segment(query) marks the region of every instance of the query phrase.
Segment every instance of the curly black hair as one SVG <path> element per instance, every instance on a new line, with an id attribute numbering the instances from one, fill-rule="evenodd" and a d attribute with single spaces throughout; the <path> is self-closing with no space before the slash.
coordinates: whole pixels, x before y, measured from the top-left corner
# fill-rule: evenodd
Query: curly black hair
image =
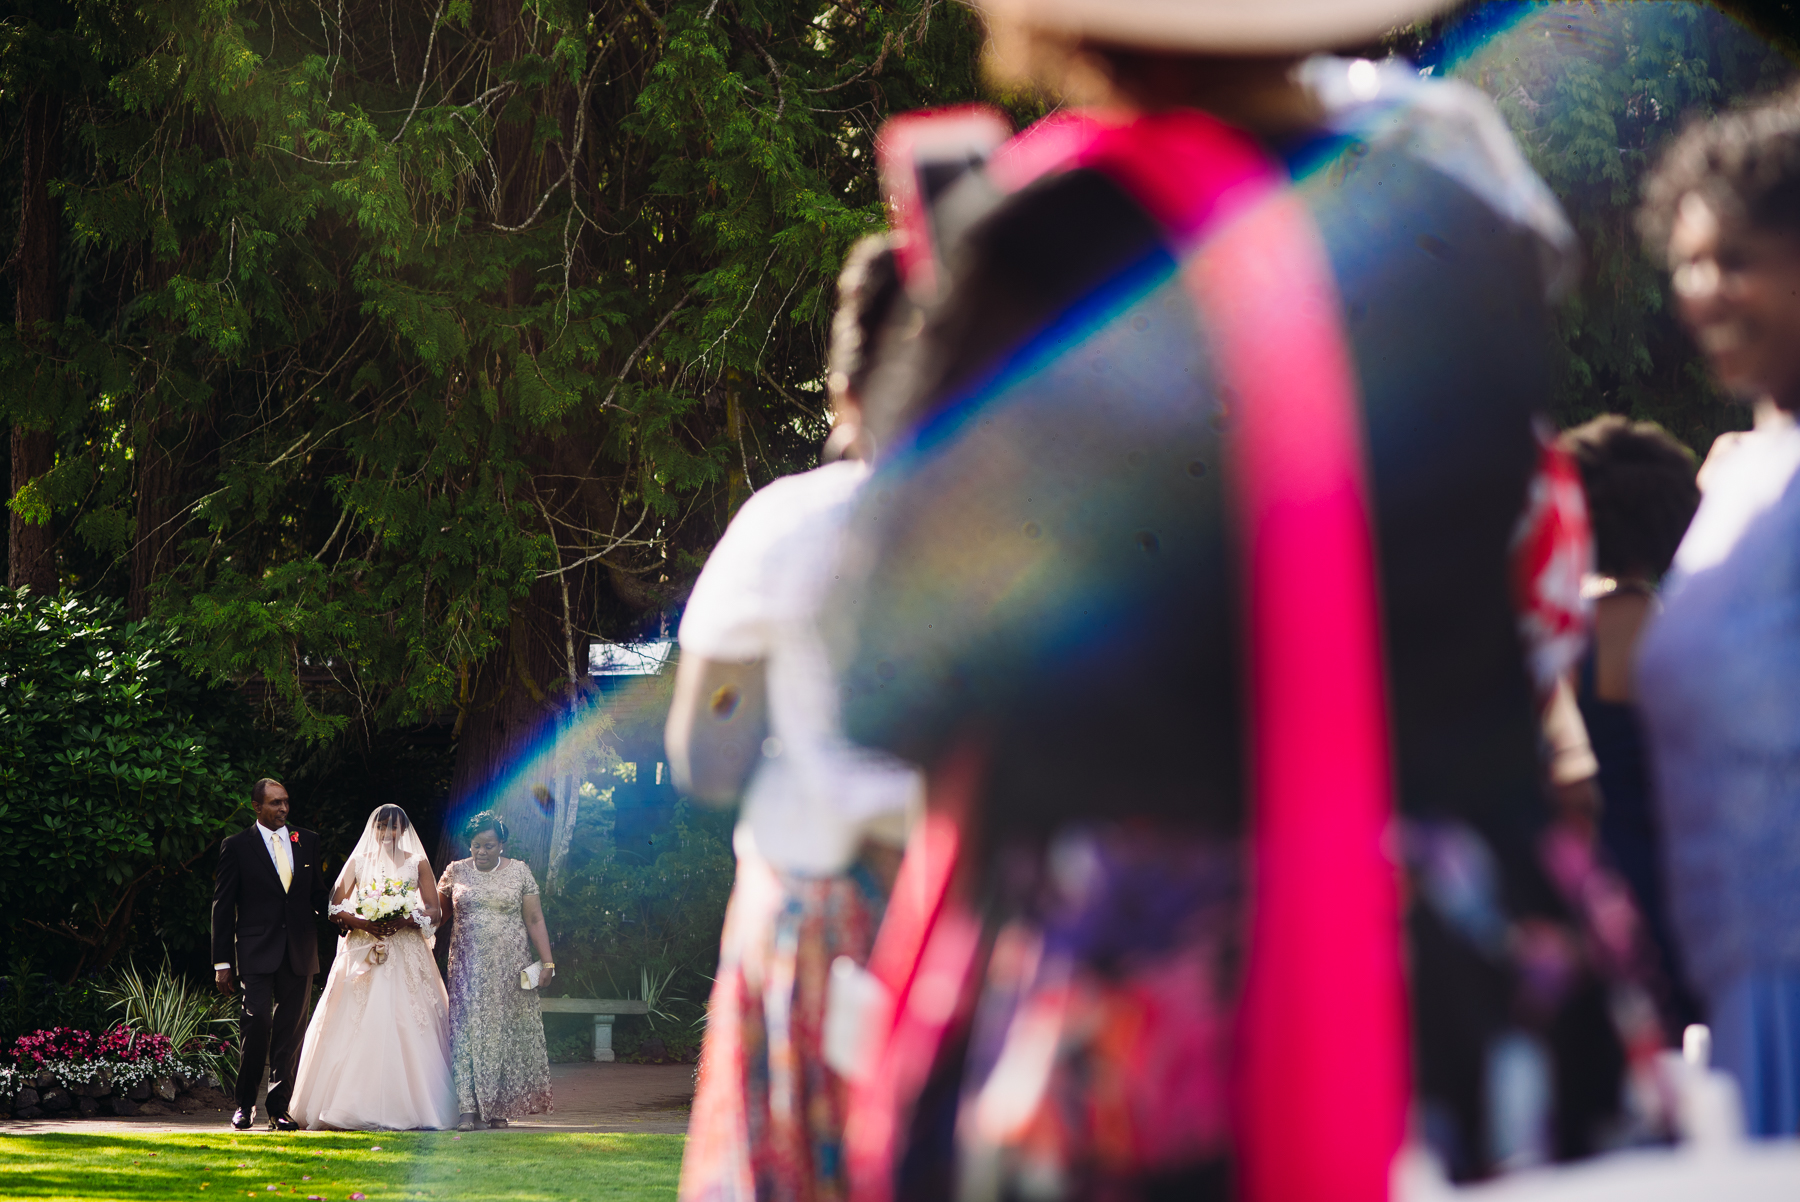
<path id="1" fill-rule="evenodd" d="M 1646 179 L 1637 227 L 1654 258 L 1664 258 L 1681 201 L 1689 194 L 1699 194 L 1724 221 L 1741 221 L 1756 230 L 1800 235 L 1800 87 L 1768 97 L 1751 107 L 1689 124 Z"/>
<path id="2" fill-rule="evenodd" d="M 464 842 L 470 842 L 482 832 L 492 830 L 503 845 L 507 841 L 508 835 L 507 826 L 499 814 L 490 810 L 484 810 L 473 816 L 464 826 Z"/>
<path id="3" fill-rule="evenodd" d="M 1615 414 L 1603 416 L 1564 432 L 1559 443 L 1577 463 L 1587 497 L 1596 551 L 1596 566 L 1601 573 L 1616 577 L 1660 577 L 1668 568 L 1699 503 L 1694 453 L 1655 422 L 1634 422 Z"/>

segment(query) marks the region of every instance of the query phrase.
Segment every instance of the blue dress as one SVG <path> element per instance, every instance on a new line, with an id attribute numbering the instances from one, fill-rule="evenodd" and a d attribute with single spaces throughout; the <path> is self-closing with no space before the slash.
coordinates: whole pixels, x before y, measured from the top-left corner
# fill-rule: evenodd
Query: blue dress
<path id="1" fill-rule="evenodd" d="M 1736 1074 L 1745 1092 L 1746 1120 L 1754 1135 L 1793 1135 L 1800 1131 L 1800 427 L 1759 430 L 1747 436 L 1718 471 L 1678 552 L 1664 591 L 1665 611 L 1649 625 L 1638 656 L 1639 703 L 1649 737 L 1665 843 L 1671 917 L 1693 984 L 1708 1000 L 1718 1065 Z"/>

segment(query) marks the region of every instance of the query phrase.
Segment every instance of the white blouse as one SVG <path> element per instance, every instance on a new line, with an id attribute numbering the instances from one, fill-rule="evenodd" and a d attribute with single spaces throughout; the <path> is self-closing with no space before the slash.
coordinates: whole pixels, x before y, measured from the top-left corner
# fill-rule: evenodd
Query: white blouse
<path id="1" fill-rule="evenodd" d="M 678 634 L 682 653 L 725 662 L 765 661 L 771 738 L 747 788 L 736 836 L 739 853 L 754 851 L 778 868 L 799 875 L 823 876 L 845 871 L 864 837 L 901 841 L 908 811 L 922 802 L 922 780 L 915 770 L 887 755 L 850 744 L 843 736 L 834 679 L 817 623 L 820 608 L 838 572 L 845 523 L 869 469 L 847 460 L 776 480 L 753 495 L 741 508 L 707 562 L 690 597 Z"/>

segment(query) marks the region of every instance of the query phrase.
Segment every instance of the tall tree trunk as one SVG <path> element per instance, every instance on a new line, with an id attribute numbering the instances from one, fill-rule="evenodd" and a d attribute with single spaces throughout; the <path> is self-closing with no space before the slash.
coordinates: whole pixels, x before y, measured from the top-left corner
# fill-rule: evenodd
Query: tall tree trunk
<path id="1" fill-rule="evenodd" d="M 137 457 L 135 539 L 131 550 L 128 610 L 133 620 L 148 617 L 151 592 L 165 550 L 177 535 L 175 522 L 178 457 L 163 445 L 168 433 L 165 422 L 159 414 L 143 422 L 144 436 Z M 153 397 L 145 400 L 152 405 L 156 403 Z"/>
<path id="2" fill-rule="evenodd" d="M 477 807 L 496 808 L 509 824 L 509 854 L 526 858 L 545 885 L 560 810 L 572 804 L 567 755 L 557 755 L 554 746 L 575 690 L 585 686 L 586 627 L 600 565 L 590 564 L 557 577 L 538 579 L 527 597 L 513 606 L 506 642 L 470 670 L 474 677 L 462 709 L 446 828 L 439 841 L 440 861 L 463 851 L 460 825 Z M 496 224 L 513 226 L 528 217 L 546 185 L 565 169 L 562 163 L 547 164 L 534 148 L 531 121 L 500 122 L 493 145 L 500 190 Z M 573 516 L 581 512 L 582 498 L 568 482 L 584 477 L 593 448 L 578 436 L 537 439 L 538 479 L 519 503 Z M 488 10 L 497 64 L 515 60 L 531 48 L 518 0 L 495 0 Z M 498 299 L 509 308 L 530 304 L 536 273 L 523 266 L 510 274 Z M 573 657 L 582 657 L 573 668 L 580 681 L 570 681 Z"/>
<path id="3" fill-rule="evenodd" d="M 480 663 L 462 719 L 451 786 L 448 829 L 439 846 L 445 857 L 462 853 L 463 842 L 457 825 L 479 807 L 501 812 L 509 826 L 508 854 L 528 860 L 543 884 L 562 786 L 554 749 L 568 695 L 561 592 L 556 579 L 538 580 L 528 597 L 514 605 L 507 640 Z"/>
<path id="4" fill-rule="evenodd" d="M 37 322 L 57 319 L 58 224 L 46 186 L 57 165 L 56 145 L 60 134 L 61 100 L 41 92 L 27 99 L 22 134 L 22 178 L 17 257 L 16 321 L 21 338 L 29 348 L 38 345 Z M 29 586 L 34 592 L 55 593 L 58 581 L 53 529 L 48 523 L 29 522 L 20 513 L 9 513 L 8 583 L 13 587 Z M 12 426 L 10 444 L 12 486 L 15 492 L 49 471 L 54 464 L 54 437 L 52 431 L 19 423 Z"/>
<path id="5" fill-rule="evenodd" d="M 34 593 L 53 593 L 57 591 L 58 577 L 52 526 L 28 521 L 18 512 L 9 513 L 8 584 L 14 588 L 29 587 Z M 11 429 L 10 448 L 12 479 L 22 484 L 49 471 L 54 462 L 54 442 L 50 431 L 30 431 L 22 425 L 15 424 Z"/>

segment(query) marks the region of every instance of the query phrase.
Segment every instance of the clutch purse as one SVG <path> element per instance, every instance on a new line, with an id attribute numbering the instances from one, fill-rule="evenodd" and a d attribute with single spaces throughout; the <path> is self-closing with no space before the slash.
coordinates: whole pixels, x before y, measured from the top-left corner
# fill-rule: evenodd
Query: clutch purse
<path id="1" fill-rule="evenodd" d="M 542 961 L 535 961 L 520 971 L 520 989 L 525 990 L 533 990 L 537 988 L 542 974 Z"/>

